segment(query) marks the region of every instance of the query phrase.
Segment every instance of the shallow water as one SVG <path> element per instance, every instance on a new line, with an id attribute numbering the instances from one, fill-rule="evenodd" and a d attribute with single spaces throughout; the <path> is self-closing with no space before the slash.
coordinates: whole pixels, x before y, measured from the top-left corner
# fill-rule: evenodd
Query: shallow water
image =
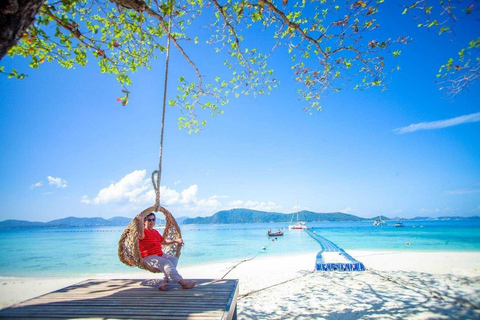
<path id="1" fill-rule="evenodd" d="M 55 276 L 124 273 L 139 270 L 123 265 L 117 258 L 117 244 L 124 227 L 86 227 L 84 228 L 56 228 L 8 229 L 0 230 L 0 276 Z M 345 250 L 381 250 L 426 251 L 480 251 L 480 220 L 448 220 L 446 221 L 403 221 L 404 228 L 393 228 L 393 222 L 389 222 L 387 226 L 374 227 L 371 222 L 330 222 L 308 223 L 310 228 Z M 189 266 L 215 262 L 239 260 L 259 255 L 277 256 L 311 252 L 312 255 L 321 250 L 319 244 L 310 238 L 307 233 L 300 230 L 288 230 L 288 223 L 270 224 L 195 225 L 181 225 L 183 237 L 186 244 L 182 251 L 181 266 Z M 285 235 L 273 241 L 266 236 L 268 228 L 274 230 L 286 228 Z"/>

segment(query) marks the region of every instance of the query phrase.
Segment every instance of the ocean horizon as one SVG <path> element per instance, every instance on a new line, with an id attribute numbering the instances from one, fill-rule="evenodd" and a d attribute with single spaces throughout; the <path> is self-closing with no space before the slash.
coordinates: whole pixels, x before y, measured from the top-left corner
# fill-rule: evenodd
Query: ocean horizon
<path id="1" fill-rule="evenodd" d="M 41 228 L 7 229 L 0 230 L 0 277 L 30 277 L 83 276 L 103 274 L 121 274 L 141 271 L 140 269 L 129 267 L 120 262 L 117 255 L 118 240 L 125 227 L 71 227 L 67 228 Z M 376 251 L 480 251 L 480 220 L 410 220 L 402 221 L 404 227 L 396 228 L 393 221 L 384 226 L 373 226 L 370 221 L 352 222 L 323 222 L 309 223 L 308 226 L 322 236 L 333 242 L 346 251 L 353 250 Z M 289 223 L 259 223 L 255 224 L 187 225 L 181 225 L 182 235 L 185 243 L 180 260 L 179 268 L 221 262 L 233 262 L 257 256 L 274 256 L 280 258 L 284 255 L 312 253 L 312 261 L 321 247 L 303 230 L 288 230 Z M 285 228 L 285 235 L 275 238 L 266 237 L 269 229 L 276 230 Z"/>

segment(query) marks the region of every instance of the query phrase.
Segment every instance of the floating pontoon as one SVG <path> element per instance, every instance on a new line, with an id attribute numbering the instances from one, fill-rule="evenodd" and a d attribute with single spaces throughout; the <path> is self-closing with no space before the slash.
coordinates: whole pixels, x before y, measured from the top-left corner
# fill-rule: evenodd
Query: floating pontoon
<path id="1" fill-rule="evenodd" d="M 317 255 L 316 258 L 315 267 L 317 271 L 364 271 L 365 269 L 364 265 L 360 262 L 353 258 L 349 255 L 342 249 L 332 242 L 320 236 L 311 230 L 305 230 L 311 237 L 321 245 L 322 249 Z"/>

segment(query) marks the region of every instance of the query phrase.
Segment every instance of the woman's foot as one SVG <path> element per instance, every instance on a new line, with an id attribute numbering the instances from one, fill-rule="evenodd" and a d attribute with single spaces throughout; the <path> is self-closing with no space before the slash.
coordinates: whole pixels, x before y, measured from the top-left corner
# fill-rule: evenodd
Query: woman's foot
<path id="1" fill-rule="evenodd" d="M 162 282 L 158 288 L 158 290 L 163 291 L 167 291 L 169 284 L 169 282 L 167 281 L 162 281 Z"/>
<path id="2" fill-rule="evenodd" d="M 182 287 L 184 289 L 189 289 L 193 288 L 196 284 L 198 282 L 194 281 L 181 280 L 180 282 L 179 280 L 179 283 Z"/>

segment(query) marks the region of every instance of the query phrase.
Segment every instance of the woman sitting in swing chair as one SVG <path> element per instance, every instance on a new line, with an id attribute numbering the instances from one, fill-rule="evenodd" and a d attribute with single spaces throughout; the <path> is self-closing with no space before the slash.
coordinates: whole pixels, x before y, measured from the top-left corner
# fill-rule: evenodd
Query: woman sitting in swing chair
<path id="1" fill-rule="evenodd" d="M 138 227 L 139 250 L 143 259 L 146 264 L 163 272 L 165 276 L 163 281 L 158 289 L 162 291 L 166 291 L 169 285 L 169 280 L 173 282 L 181 285 L 183 289 L 192 289 L 196 284 L 196 282 L 184 280 L 177 270 L 178 258 L 163 253 L 161 245 L 166 245 L 176 243 L 180 246 L 184 245 L 182 239 L 172 240 L 168 240 L 163 238 L 158 231 L 154 229 L 156 216 L 153 212 L 144 217 L 143 219 L 140 214 L 136 216 L 139 224 Z"/>

